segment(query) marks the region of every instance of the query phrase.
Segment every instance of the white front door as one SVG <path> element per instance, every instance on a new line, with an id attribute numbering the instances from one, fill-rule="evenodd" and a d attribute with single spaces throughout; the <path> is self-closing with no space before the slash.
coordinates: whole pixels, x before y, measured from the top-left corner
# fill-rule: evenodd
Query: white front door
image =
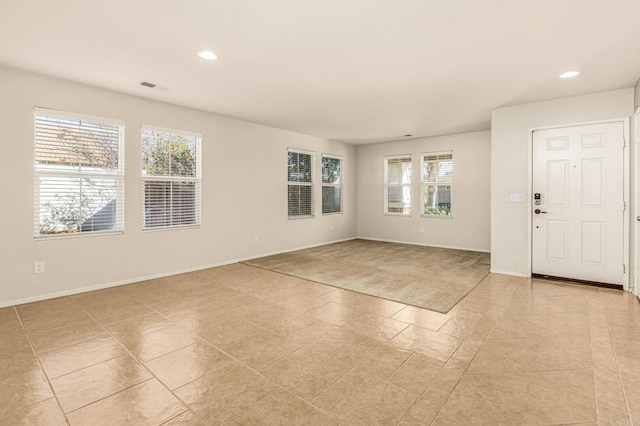
<path id="1" fill-rule="evenodd" d="M 537 274 L 614 284 L 623 284 L 624 204 L 624 122 L 612 122 L 607 123 L 541 130 L 533 132 L 533 188 L 534 198 L 532 227 L 533 243 L 532 273 Z M 535 201 L 535 194 L 539 194 L 539 205 Z"/>

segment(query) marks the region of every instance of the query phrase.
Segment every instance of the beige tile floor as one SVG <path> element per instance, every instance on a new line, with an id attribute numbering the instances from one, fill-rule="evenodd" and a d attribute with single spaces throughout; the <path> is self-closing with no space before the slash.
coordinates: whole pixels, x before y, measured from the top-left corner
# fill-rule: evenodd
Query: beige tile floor
<path id="1" fill-rule="evenodd" d="M 640 424 L 640 304 L 633 295 L 619 291 L 490 274 L 446 315 L 240 264 L 25 305 L 0 309 L 0 425 L 218 424 L 351 424 L 355 425 L 392 424 L 594 424 L 621 425 Z"/>

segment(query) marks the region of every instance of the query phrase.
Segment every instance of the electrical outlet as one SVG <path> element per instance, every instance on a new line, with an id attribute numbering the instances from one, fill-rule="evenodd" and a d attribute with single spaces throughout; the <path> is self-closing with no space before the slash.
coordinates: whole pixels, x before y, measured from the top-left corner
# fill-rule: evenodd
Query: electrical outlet
<path id="1" fill-rule="evenodd" d="M 330 231 L 333 232 L 335 228 L 335 226 L 333 225 L 330 226 Z"/>
<path id="2" fill-rule="evenodd" d="M 258 243 L 260 240 L 260 236 L 256 234 L 255 236 L 254 234 L 254 243 Z"/>
<path id="3" fill-rule="evenodd" d="M 420 227 L 419 230 L 420 233 L 423 234 L 425 233 L 425 229 L 424 227 Z"/>
<path id="4" fill-rule="evenodd" d="M 44 261 L 37 261 L 35 262 L 34 263 L 34 274 L 41 274 L 45 272 L 45 265 Z"/>

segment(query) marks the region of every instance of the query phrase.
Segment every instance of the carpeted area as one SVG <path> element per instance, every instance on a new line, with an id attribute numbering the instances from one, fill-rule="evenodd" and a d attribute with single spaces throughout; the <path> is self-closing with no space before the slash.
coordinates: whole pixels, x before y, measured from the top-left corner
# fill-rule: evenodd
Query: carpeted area
<path id="1" fill-rule="evenodd" d="M 490 255 L 485 253 L 356 239 L 349 241 L 250 260 L 246 264 L 294 276 L 443 313 L 447 312 L 485 277 L 489 272 Z"/>

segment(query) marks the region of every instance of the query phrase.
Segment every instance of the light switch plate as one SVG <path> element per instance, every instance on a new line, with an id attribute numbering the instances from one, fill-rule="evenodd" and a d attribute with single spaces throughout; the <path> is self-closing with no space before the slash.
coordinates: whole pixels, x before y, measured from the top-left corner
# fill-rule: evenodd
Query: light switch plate
<path id="1" fill-rule="evenodd" d="M 524 194 L 520 193 L 510 193 L 510 202 L 524 202 Z"/>

